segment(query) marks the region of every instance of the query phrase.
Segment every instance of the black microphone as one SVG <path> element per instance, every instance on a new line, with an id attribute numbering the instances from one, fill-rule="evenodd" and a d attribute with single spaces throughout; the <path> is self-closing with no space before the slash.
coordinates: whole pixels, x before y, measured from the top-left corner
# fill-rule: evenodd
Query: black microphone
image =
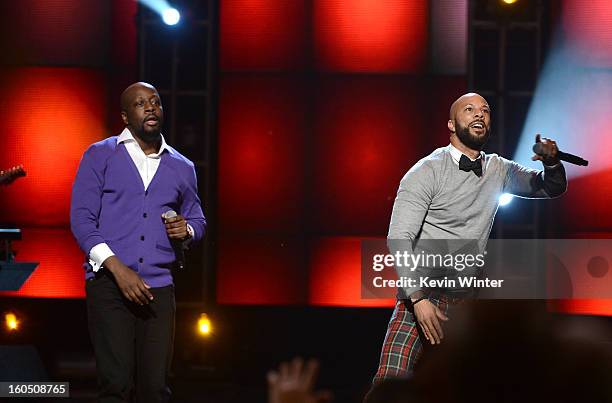
<path id="1" fill-rule="evenodd" d="M 185 263 L 185 258 L 183 246 L 183 242 L 179 240 L 170 239 L 176 258 L 176 264 L 179 269 L 184 269 Z M 176 217 L 178 214 L 173 210 L 169 210 L 161 216 L 165 219 Z"/>
<path id="2" fill-rule="evenodd" d="M 573 164 L 581 166 L 588 166 L 589 162 L 578 156 L 571 154 L 563 152 L 559 150 L 556 157 L 563 161 Z M 532 149 L 534 153 L 540 156 L 543 156 L 543 143 L 535 143 Z"/>

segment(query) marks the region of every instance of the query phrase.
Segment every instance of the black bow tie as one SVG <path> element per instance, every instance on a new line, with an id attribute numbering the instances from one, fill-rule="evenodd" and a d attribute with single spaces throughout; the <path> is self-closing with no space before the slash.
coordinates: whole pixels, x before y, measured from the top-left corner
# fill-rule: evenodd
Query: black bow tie
<path id="1" fill-rule="evenodd" d="M 466 155 L 462 155 L 459 162 L 459 169 L 466 172 L 473 171 L 478 177 L 482 177 L 482 168 L 481 157 L 480 157 L 474 161 L 470 160 Z"/>

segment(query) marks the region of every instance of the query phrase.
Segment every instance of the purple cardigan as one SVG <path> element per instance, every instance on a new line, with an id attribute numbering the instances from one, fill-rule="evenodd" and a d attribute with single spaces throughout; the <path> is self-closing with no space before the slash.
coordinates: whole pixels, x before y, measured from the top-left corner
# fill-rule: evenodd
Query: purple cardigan
<path id="1" fill-rule="evenodd" d="M 87 255 L 94 245 L 105 242 L 123 263 L 137 272 L 152 287 L 162 287 L 172 284 L 171 268 L 176 257 L 166 233 L 161 214 L 172 209 L 183 216 L 195 231 L 194 240 L 202 239 L 206 224 L 197 190 L 196 176 L 193 163 L 169 146 L 162 154 L 159 167 L 146 192 L 137 169 L 124 145 L 117 143 L 117 135 L 91 145 L 83 156 L 73 185 L 70 215 L 72 231 L 80 247 Z M 86 279 L 92 278 L 94 274 L 86 256 Z"/>

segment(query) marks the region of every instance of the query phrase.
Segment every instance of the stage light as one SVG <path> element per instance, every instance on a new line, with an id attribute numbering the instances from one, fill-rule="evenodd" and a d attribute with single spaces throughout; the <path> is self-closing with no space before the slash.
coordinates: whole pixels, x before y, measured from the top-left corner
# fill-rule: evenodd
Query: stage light
<path id="1" fill-rule="evenodd" d="M 505 206 L 509 204 L 512 200 L 514 196 L 511 194 L 507 193 L 503 193 L 499 198 L 499 206 Z"/>
<path id="2" fill-rule="evenodd" d="M 507 5 L 511 5 L 517 2 L 519 0 L 502 0 L 502 4 L 503 3 Z"/>
<path id="3" fill-rule="evenodd" d="M 198 321 L 198 325 L 197 326 L 199 334 L 206 337 L 210 335 L 212 331 L 212 325 L 210 320 L 207 314 L 203 313 L 199 317 Z"/>
<path id="4" fill-rule="evenodd" d="M 177 24 L 180 20 L 180 14 L 177 9 L 173 8 L 166 8 L 162 13 L 162 18 L 164 22 L 168 25 L 172 26 Z"/>
<path id="5" fill-rule="evenodd" d="M 160 16 L 164 22 L 166 24 L 170 26 L 176 25 L 180 20 L 180 13 L 176 8 L 172 7 L 170 3 L 166 0 L 139 0 L 140 3 L 149 8 Z"/>
<path id="6" fill-rule="evenodd" d="M 18 330 L 19 325 L 19 321 L 14 313 L 9 312 L 5 314 L 5 324 L 8 330 L 10 331 L 14 331 Z"/>

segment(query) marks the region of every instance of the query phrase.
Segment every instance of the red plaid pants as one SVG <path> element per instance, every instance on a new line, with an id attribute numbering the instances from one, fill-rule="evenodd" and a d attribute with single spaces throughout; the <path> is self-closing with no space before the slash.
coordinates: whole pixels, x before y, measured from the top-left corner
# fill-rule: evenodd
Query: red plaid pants
<path id="1" fill-rule="evenodd" d="M 374 377 L 373 383 L 378 383 L 387 378 L 398 377 L 404 376 L 410 374 L 413 370 L 422 353 L 423 347 L 423 343 L 426 339 L 417 323 L 415 316 L 408 300 L 398 300 L 389 323 L 383 346 L 378 369 Z M 433 303 L 446 315 L 449 307 L 449 298 L 441 295 L 439 296 L 430 296 L 429 300 Z"/>

